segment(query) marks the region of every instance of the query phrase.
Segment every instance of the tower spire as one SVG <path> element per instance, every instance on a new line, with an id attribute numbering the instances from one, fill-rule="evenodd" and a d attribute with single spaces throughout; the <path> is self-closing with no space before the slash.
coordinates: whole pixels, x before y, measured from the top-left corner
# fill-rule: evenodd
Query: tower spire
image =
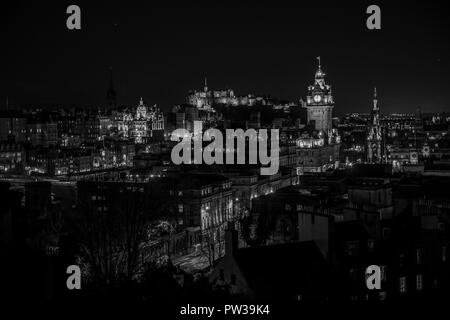
<path id="1" fill-rule="evenodd" d="M 318 61 L 318 67 L 316 72 L 315 75 L 316 82 L 318 81 L 322 88 L 322 86 L 324 81 L 325 74 L 321 69 L 321 58 L 322 57 L 318 56 L 316 58 Z"/>
<path id="2" fill-rule="evenodd" d="M 368 127 L 369 130 L 368 135 L 367 155 L 367 159 L 369 163 L 382 163 L 383 159 L 383 156 L 385 156 L 385 150 L 382 150 L 384 139 L 382 127 L 380 123 L 380 111 L 377 104 L 377 92 L 376 87 L 374 87 L 373 98 L 373 108 L 371 114 L 371 121 Z"/>
<path id="3" fill-rule="evenodd" d="M 378 109 L 377 102 L 377 90 L 375 86 L 374 88 L 373 104 L 373 110 L 377 110 Z"/>
<path id="4" fill-rule="evenodd" d="M 204 79 L 204 90 L 205 92 L 208 91 L 207 78 L 206 76 Z"/>

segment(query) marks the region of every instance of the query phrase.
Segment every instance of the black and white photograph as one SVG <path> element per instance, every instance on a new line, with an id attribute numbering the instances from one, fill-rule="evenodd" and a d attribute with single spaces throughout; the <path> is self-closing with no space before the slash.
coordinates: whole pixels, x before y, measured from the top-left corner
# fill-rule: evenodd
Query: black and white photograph
<path id="1" fill-rule="evenodd" d="M 25 310 L 29 302 L 52 306 L 93 304 L 115 306 L 133 302 L 144 308 L 151 319 L 271 319 L 284 312 L 283 319 L 297 319 L 304 308 L 315 305 L 377 306 L 396 305 L 420 306 L 450 298 L 450 12 L 444 1 L 209 1 L 62 1 L 17 1 L 1 4 L 0 163 L 0 287 L 7 301 L 18 302 Z M 156 308 L 165 312 L 165 317 L 156 317 Z"/>

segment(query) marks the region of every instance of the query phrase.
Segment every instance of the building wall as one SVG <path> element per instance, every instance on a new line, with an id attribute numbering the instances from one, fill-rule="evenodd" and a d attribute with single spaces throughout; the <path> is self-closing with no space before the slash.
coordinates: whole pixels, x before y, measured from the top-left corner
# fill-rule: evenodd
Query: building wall
<path id="1" fill-rule="evenodd" d="M 326 216 L 315 213 L 299 212 L 298 223 L 299 241 L 315 241 L 317 245 L 321 251 L 325 259 L 329 260 L 331 257 L 332 245 L 334 236 L 333 231 L 334 220 L 332 216 Z"/>

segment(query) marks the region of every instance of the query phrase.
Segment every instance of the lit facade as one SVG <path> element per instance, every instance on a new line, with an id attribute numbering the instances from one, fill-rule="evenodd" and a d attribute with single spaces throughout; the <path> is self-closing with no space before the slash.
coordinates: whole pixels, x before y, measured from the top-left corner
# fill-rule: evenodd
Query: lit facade
<path id="1" fill-rule="evenodd" d="M 211 90 L 208 88 L 206 78 L 203 90 L 195 91 L 190 92 L 187 98 L 187 103 L 198 108 L 200 110 L 208 111 L 212 112 L 216 111 L 212 108 L 216 105 L 237 106 L 253 106 L 258 104 L 265 105 L 272 103 L 267 98 L 250 94 L 242 96 L 235 96 L 234 90 L 230 89 L 220 90 Z M 274 108 L 281 108 L 286 107 L 285 105 L 274 105 Z"/>
<path id="2" fill-rule="evenodd" d="M 152 137 L 155 131 L 164 131 L 164 114 L 155 106 L 149 108 L 144 103 L 142 97 L 134 113 L 130 112 L 124 112 L 121 119 L 118 121 L 117 126 L 119 134 L 124 137 L 129 137 L 134 139 L 135 143 L 145 143 L 148 138 Z"/>

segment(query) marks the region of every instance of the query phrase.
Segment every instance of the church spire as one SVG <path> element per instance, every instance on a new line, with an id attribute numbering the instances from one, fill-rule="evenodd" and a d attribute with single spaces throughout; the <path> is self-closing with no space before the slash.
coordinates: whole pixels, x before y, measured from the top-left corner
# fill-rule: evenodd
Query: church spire
<path id="1" fill-rule="evenodd" d="M 378 110 L 377 101 L 377 90 L 375 86 L 374 89 L 373 104 L 373 110 L 376 110 L 374 111 Z"/>

